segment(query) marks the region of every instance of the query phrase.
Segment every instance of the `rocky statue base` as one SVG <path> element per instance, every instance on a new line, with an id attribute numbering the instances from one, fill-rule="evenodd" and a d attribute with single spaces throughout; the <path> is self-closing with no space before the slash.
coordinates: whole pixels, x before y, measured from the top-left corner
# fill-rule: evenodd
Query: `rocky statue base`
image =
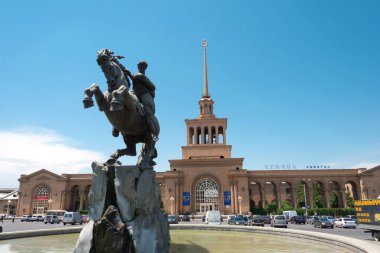
<path id="1" fill-rule="evenodd" d="M 169 228 L 167 217 L 160 209 L 160 204 L 161 200 L 159 187 L 155 180 L 155 173 L 152 168 L 140 169 L 136 166 L 108 166 L 95 162 L 92 164 L 93 174 L 91 189 L 89 195 L 89 221 L 80 234 L 74 253 L 164 253 L 169 251 Z"/>

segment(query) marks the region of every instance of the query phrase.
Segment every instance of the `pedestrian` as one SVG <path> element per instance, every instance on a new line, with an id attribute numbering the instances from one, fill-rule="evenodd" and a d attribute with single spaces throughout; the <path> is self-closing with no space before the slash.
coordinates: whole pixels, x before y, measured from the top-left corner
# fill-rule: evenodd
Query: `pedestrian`
<path id="1" fill-rule="evenodd" d="M 12 217 L 12 221 L 14 224 L 15 218 L 15 216 Z"/>
<path id="2" fill-rule="evenodd" d="M 5 216 L 1 216 L 1 221 L 3 224 L 4 217 Z"/>
<path id="3" fill-rule="evenodd" d="M 192 214 L 192 220 L 194 220 L 194 211 Z"/>

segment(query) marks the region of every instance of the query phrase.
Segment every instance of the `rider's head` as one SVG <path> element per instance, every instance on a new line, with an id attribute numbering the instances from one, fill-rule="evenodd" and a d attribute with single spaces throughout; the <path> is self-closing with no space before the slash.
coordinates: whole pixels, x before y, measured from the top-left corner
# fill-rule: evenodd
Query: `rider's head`
<path id="1" fill-rule="evenodd" d="M 144 74 L 146 69 L 147 69 L 148 65 L 149 64 L 145 61 L 139 61 L 137 65 L 139 72 Z"/>

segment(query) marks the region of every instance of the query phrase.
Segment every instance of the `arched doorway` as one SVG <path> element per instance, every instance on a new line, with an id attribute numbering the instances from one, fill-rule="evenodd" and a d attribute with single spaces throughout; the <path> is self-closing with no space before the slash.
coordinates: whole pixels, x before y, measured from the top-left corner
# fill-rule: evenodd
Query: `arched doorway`
<path id="1" fill-rule="evenodd" d="M 50 198 L 50 192 L 48 187 L 43 185 L 42 186 L 38 186 L 34 192 L 33 198 L 32 209 L 32 214 L 44 214 L 48 209 L 49 205 L 48 201 Z"/>
<path id="2" fill-rule="evenodd" d="M 211 179 L 207 178 L 206 178 L 199 181 L 196 186 L 195 193 L 195 206 L 196 212 L 200 212 L 203 213 L 210 210 L 219 210 L 219 192 L 217 183 Z"/>

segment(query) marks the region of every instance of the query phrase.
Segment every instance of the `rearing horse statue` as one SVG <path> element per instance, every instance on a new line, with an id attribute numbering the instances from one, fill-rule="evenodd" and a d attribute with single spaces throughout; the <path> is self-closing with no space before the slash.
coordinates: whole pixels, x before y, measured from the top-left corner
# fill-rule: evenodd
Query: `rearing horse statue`
<path id="1" fill-rule="evenodd" d="M 155 165 L 154 158 L 158 156 L 155 146 L 156 138 L 153 136 L 158 136 L 160 129 L 158 120 L 154 117 L 153 121 L 154 129 L 149 130 L 147 126 L 145 114 L 143 107 L 134 93 L 130 88 L 130 82 L 122 68 L 119 64 L 117 56 L 113 56 L 111 51 L 107 49 L 98 51 L 97 61 L 103 72 L 107 80 L 108 88 L 103 94 L 98 85 L 95 83 L 85 90 L 84 108 L 88 108 L 94 105 L 92 98 L 94 95 L 100 111 L 103 111 L 114 129 L 112 133 L 116 138 L 120 132 L 126 145 L 126 149 L 118 149 L 115 153 L 111 155 L 109 160 L 107 161 L 107 165 L 112 165 L 116 164 L 118 158 L 124 155 L 136 156 L 136 143 L 143 143 L 142 149 L 137 164 L 140 168 L 147 168 Z"/>

